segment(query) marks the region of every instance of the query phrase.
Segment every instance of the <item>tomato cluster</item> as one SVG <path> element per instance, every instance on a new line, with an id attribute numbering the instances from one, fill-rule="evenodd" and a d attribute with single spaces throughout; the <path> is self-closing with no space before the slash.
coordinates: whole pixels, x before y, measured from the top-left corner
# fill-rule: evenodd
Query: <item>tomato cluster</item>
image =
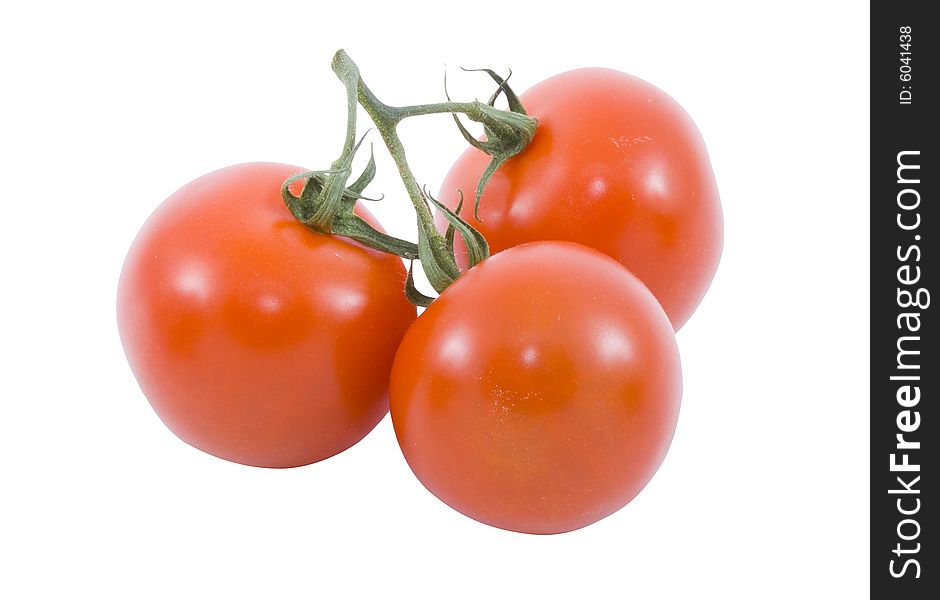
<path id="1" fill-rule="evenodd" d="M 443 184 L 439 225 L 457 224 L 458 234 L 425 230 L 422 244 L 392 245 L 399 256 L 429 262 L 429 237 L 456 244 L 455 266 L 470 232 L 481 231 L 494 254 L 460 274 L 419 317 L 403 290 L 415 290 L 400 258 L 373 248 L 389 248 L 379 225 L 355 200 L 364 184 L 344 190 L 309 176 L 302 193 L 285 192 L 303 169 L 266 163 L 237 165 L 203 176 L 174 193 L 145 223 L 128 253 L 118 286 L 118 325 L 128 361 L 150 403 L 169 429 L 189 444 L 227 460 L 261 467 L 292 467 L 316 462 L 350 447 L 367 434 L 390 409 L 400 449 L 417 477 L 433 494 L 458 511 L 492 526 L 528 533 L 558 533 L 580 528 L 619 510 L 641 491 L 663 461 L 675 430 L 681 395 L 681 371 L 674 331 L 691 315 L 714 275 L 721 249 L 721 213 L 715 183 L 701 137 L 679 105 L 648 83 L 615 71 L 589 68 L 552 77 L 521 97 L 521 104 L 539 123 L 527 147 L 487 174 L 487 154 L 473 147 L 458 160 Z M 458 216 L 460 196 L 477 189 L 482 177 L 479 213 L 464 220 Z M 334 192 L 333 211 L 344 201 L 350 212 L 336 217 L 311 200 L 313 191 Z M 347 237 L 310 229 L 335 223 Z M 371 92 L 357 79 L 362 103 Z"/>

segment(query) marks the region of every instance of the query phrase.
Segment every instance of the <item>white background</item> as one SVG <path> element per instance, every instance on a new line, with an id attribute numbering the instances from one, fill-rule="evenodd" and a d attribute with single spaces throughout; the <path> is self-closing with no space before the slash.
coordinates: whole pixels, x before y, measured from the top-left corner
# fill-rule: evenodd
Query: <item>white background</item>
<path id="1" fill-rule="evenodd" d="M 867 597 L 869 574 L 869 269 L 869 19 L 867 2 L 791 2 L 778 11 L 753 2 L 437 2 L 410 5 L 345 3 L 343 11 L 307 2 L 4 3 L 0 11 L 0 281 L 0 462 L 0 598 L 617 598 Z M 326 168 L 343 143 L 343 90 L 328 67 L 332 52 L 346 47 L 377 94 L 391 104 L 440 100 L 445 67 L 454 96 L 481 95 L 491 87 L 484 76 L 460 73 L 457 66 L 512 67 L 519 92 L 557 72 L 580 66 L 609 66 L 643 77 L 667 91 L 694 117 L 708 144 L 723 200 L 726 234 L 724 258 L 710 293 L 678 338 L 683 359 L 685 391 L 679 427 L 668 459 L 647 489 L 624 510 L 586 529 L 559 536 L 528 536 L 497 530 L 463 517 L 432 497 L 411 474 L 397 447 L 388 418 L 351 450 L 311 467 L 279 471 L 243 467 L 210 457 L 178 441 L 155 416 L 125 363 L 114 320 L 115 285 L 125 252 L 145 217 L 174 189 L 208 171 L 238 162 L 266 160 Z M 434 190 L 464 144 L 445 117 L 409 123 L 403 132 L 414 170 Z M 414 236 L 404 195 L 384 155 L 375 187 L 388 195 L 376 212 L 393 234 Z"/>

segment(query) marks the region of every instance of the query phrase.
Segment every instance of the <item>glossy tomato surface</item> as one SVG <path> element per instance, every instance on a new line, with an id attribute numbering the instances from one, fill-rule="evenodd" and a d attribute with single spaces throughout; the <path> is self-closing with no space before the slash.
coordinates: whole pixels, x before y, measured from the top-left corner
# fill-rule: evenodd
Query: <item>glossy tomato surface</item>
<path id="1" fill-rule="evenodd" d="M 587 247 L 567 242 L 541 242 L 514 247 L 481 263 L 457 280 L 421 315 L 403 339 L 393 366 L 390 396 L 392 420 L 403 454 L 419 480 L 436 496 L 465 515 L 500 528 L 529 533 L 560 533 L 586 526 L 622 508 L 646 485 L 664 458 L 675 430 L 681 395 L 680 363 L 673 330 L 660 305 L 644 285 L 613 259 Z"/>
<path id="2" fill-rule="evenodd" d="M 527 111 L 538 119 L 538 130 L 528 148 L 502 165 L 486 186 L 479 209 L 480 221 L 463 214 L 485 235 L 493 252 L 534 240 L 569 240 L 589 245 L 617 259 L 642 280 L 658 298 L 676 329 L 686 322 L 704 295 L 716 271 L 722 248 L 722 217 L 718 192 L 704 141 L 691 119 L 671 97 L 645 81 L 614 70 L 594 68 L 569 71 L 541 82 L 520 97 Z M 452 208 L 458 203 L 458 188 L 471 200 L 490 157 L 471 147 L 457 160 L 441 186 L 441 200 Z"/>
<path id="3" fill-rule="evenodd" d="M 279 197 L 282 181 L 304 169 L 280 164 L 257 163 L 233 166 L 198 178 L 172 195 L 148 219 L 128 252 L 119 283 L 117 310 L 120 335 L 129 363 L 146 397 L 165 424 L 184 441 L 215 456 L 240 463 L 268 467 L 293 467 L 318 461 L 350 447 L 367 434 L 386 413 L 389 372 L 398 343 L 417 314 L 401 293 L 405 275 L 400 259 L 368 249 L 346 239 L 310 232 L 294 219 Z"/>

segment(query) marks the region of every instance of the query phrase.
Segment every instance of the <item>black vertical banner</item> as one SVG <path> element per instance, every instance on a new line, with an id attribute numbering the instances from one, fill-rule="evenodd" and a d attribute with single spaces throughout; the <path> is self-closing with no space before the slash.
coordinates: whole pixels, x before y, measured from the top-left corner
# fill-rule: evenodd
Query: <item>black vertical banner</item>
<path id="1" fill-rule="evenodd" d="M 936 124 L 940 119 L 940 104 L 934 79 L 940 74 L 940 62 L 936 58 L 940 24 L 925 12 L 932 3 L 876 2 L 871 9 L 871 371 L 871 578 L 873 597 L 913 599 L 938 597 L 940 567 L 935 562 L 940 535 L 934 530 L 937 497 L 925 491 L 938 485 L 937 465 L 940 461 L 940 428 L 935 404 L 940 402 L 940 362 L 935 351 L 939 330 L 933 302 L 940 302 L 940 263 L 937 252 L 940 165 Z"/>

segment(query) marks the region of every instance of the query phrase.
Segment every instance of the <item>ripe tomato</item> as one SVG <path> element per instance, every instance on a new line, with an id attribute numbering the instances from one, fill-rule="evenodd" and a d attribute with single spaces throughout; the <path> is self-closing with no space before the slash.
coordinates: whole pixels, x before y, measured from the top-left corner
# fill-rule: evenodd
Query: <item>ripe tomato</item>
<path id="1" fill-rule="evenodd" d="M 493 526 L 527 533 L 558 533 L 580 528 L 607 516 L 625 505 L 645 486 L 663 460 L 674 433 L 681 395 L 680 361 L 672 327 L 660 305 L 644 285 L 613 259 L 592 249 L 568 242 L 538 242 L 512 248 L 477 265 L 444 291 L 416 321 L 402 341 L 393 366 L 390 393 L 391 415 L 401 448 L 416 477 L 436 496 L 463 514 Z"/>
<path id="2" fill-rule="evenodd" d="M 614 257 L 640 278 L 659 300 L 677 330 L 688 319 L 704 295 L 717 268 L 722 246 L 722 218 L 718 193 L 705 145 L 692 120 L 674 100 L 652 85 L 618 71 L 593 68 L 567 72 L 541 82 L 520 97 L 527 111 L 540 121 L 534 139 L 525 150 L 502 165 L 487 184 L 480 203 L 480 222 L 464 214 L 486 237 L 493 253 L 532 240 L 571 240 L 588 245 Z M 471 200 L 490 157 L 471 147 L 455 163 L 441 187 L 441 200 L 453 209 L 458 204 L 458 188 Z M 439 216 L 439 225 L 447 226 Z"/>
<path id="3" fill-rule="evenodd" d="M 304 170 L 281 164 L 242 164 L 210 173 L 183 187 L 162 204 L 143 226 L 128 253 L 119 283 L 117 309 L 120 334 L 129 363 L 143 391 L 164 423 L 184 441 L 213 455 L 236 462 L 263 467 L 290 467 L 316 462 L 348 448 L 367 434 L 386 414 L 388 378 L 396 347 L 417 313 L 402 294 L 405 271 L 399 258 L 374 251 L 346 239 L 313 233 L 297 222 L 281 201 L 280 186 L 285 179 Z M 371 219 L 362 208 L 359 215 Z"/>

